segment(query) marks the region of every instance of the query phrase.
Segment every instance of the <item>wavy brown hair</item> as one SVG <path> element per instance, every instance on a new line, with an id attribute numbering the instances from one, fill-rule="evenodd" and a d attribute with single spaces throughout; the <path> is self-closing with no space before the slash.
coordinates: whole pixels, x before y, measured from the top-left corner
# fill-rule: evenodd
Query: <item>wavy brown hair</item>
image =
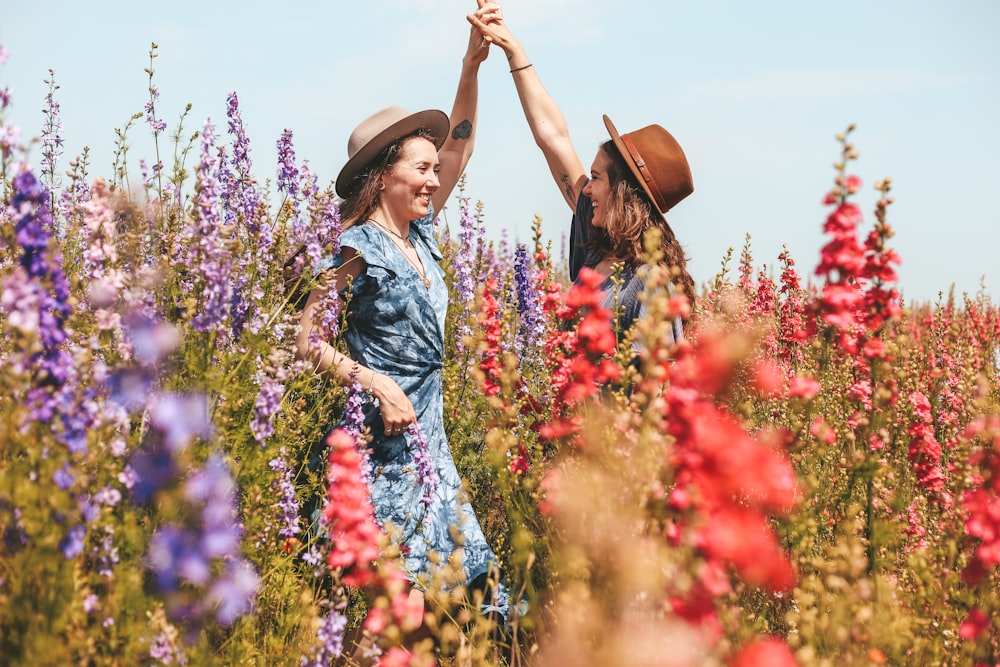
<path id="1" fill-rule="evenodd" d="M 694 282 L 687 270 L 687 258 L 672 229 L 640 185 L 613 142 L 609 140 L 599 147 L 609 158 L 608 178 L 611 192 L 610 200 L 606 215 L 606 230 L 597 229 L 596 247 L 633 267 L 637 267 L 643 263 L 644 255 L 643 243 L 646 232 L 655 227 L 660 231 L 660 251 L 662 255 L 661 263 L 676 270 L 673 282 L 689 300 L 693 307 L 695 296 Z"/>
<path id="2" fill-rule="evenodd" d="M 424 138 L 436 144 L 436 134 L 425 128 L 421 128 L 415 132 L 394 141 L 384 148 L 350 183 L 351 192 L 339 205 L 342 231 L 367 220 L 380 202 L 382 176 L 390 171 L 398 160 L 406 144 L 414 138 Z"/>

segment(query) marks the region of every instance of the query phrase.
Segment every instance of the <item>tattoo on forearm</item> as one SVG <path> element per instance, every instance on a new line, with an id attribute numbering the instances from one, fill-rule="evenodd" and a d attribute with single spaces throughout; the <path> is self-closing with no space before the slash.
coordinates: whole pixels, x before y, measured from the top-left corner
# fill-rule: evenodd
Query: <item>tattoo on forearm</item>
<path id="1" fill-rule="evenodd" d="M 572 185 L 569 181 L 568 174 L 564 173 L 559 177 L 565 187 L 565 196 L 570 203 L 575 202 L 576 198 Z"/>
<path id="2" fill-rule="evenodd" d="M 452 138 L 456 140 L 463 139 L 467 139 L 471 136 L 473 127 L 471 122 L 467 119 L 465 119 L 455 126 L 452 132 Z"/>

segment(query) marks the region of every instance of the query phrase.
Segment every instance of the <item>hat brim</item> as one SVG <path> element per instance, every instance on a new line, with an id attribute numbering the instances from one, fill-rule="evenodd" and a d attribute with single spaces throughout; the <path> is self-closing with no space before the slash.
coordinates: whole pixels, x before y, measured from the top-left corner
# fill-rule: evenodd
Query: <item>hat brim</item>
<path id="1" fill-rule="evenodd" d="M 338 195 L 344 199 L 353 193 L 350 186 L 355 177 L 387 146 L 399 139 L 412 134 L 421 129 L 429 129 L 435 137 L 435 147 L 439 151 L 446 140 L 450 124 L 448 116 L 442 111 L 433 109 L 413 113 L 395 122 L 378 133 L 356 152 L 345 164 L 338 175 L 335 186 Z"/>
<path id="2" fill-rule="evenodd" d="M 603 119 L 606 128 L 609 133 L 614 144 L 638 183 L 646 193 L 649 199 L 661 214 L 665 214 L 657 202 L 657 198 L 649 187 L 634 160 L 631 158 L 631 154 L 608 115 L 604 114 Z"/>

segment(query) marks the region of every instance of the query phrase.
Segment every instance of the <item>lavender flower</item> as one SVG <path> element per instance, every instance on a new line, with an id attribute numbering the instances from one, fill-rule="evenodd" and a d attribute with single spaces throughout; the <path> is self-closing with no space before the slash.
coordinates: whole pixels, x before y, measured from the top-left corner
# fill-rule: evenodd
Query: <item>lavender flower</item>
<path id="1" fill-rule="evenodd" d="M 317 302 L 314 318 L 316 324 L 309 333 L 309 345 L 316 348 L 321 341 L 335 341 L 339 333 L 340 299 L 335 289 L 330 289 L 323 292 Z"/>
<path id="2" fill-rule="evenodd" d="M 3 295 L 0 299 L 5 306 L 15 303 L 23 306 L 25 301 L 11 296 L 32 293 L 37 310 L 37 318 L 19 311 L 13 319 L 22 326 L 37 323 L 38 348 L 25 352 L 24 368 L 32 373 L 34 384 L 26 393 L 27 421 L 46 422 L 57 420 L 56 435 L 72 452 L 81 453 L 86 449 L 85 432 L 94 419 L 77 397 L 75 387 L 75 369 L 72 357 L 62 346 L 67 337 L 63 326 L 70 313 L 68 282 L 63 272 L 61 255 L 50 247 L 52 222 L 47 203 L 48 197 L 30 171 L 22 170 L 13 179 L 14 192 L 10 209 L 15 212 L 15 230 L 17 241 L 21 247 L 20 270 L 13 271 L 3 284 Z M 20 280 L 36 285 L 17 288 L 16 282 Z"/>
<path id="3" fill-rule="evenodd" d="M 208 401 L 205 395 L 196 393 L 178 394 L 163 393 L 156 396 L 152 401 L 149 418 L 149 425 L 161 434 L 163 443 L 171 453 L 178 453 L 184 449 L 193 438 L 200 438 L 206 440 L 210 438 L 212 431 L 212 425 L 208 412 Z"/>
<path id="4" fill-rule="evenodd" d="M 476 286 L 473 271 L 479 248 L 475 240 L 475 220 L 469 211 L 469 198 L 462 198 L 460 212 L 459 251 L 455 260 L 455 285 L 458 301 L 463 306 L 457 320 L 456 335 L 456 345 L 459 352 L 464 351 L 464 339 L 473 332 L 469 323 L 470 310 L 475 301 L 475 290 Z"/>
<path id="5" fill-rule="evenodd" d="M 252 610 L 254 601 L 260 584 L 259 576 L 250 564 L 243 560 L 238 560 L 230 562 L 222 576 L 215 580 L 208 592 L 208 600 L 214 607 L 217 621 L 223 626 L 229 626 L 239 618 Z"/>
<path id="6" fill-rule="evenodd" d="M 170 592 L 178 590 L 180 585 L 179 577 L 190 584 L 203 585 L 209 581 L 211 575 L 210 562 L 199 549 L 200 536 L 197 531 L 170 524 L 158 528 L 151 537 L 147 564 L 156 577 L 157 586 L 161 591 Z"/>
<path id="7" fill-rule="evenodd" d="M 316 179 L 306 163 L 301 167 L 302 192 L 308 203 L 310 224 L 301 232 L 304 234 L 305 254 L 310 269 L 315 270 L 325 253 L 329 253 L 335 256 L 340 254 L 339 238 L 341 231 L 339 211 L 334 202 L 335 196 L 331 188 L 321 192 L 316 185 Z"/>
<path id="8" fill-rule="evenodd" d="M 352 373 L 351 383 L 348 388 L 345 403 L 344 430 L 354 437 L 355 441 L 361 443 L 360 437 L 364 430 L 364 416 L 363 406 L 369 397 L 358 381 L 356 374 Z M 361 448 L 362 461 L 361 466 L 361 477 L 366 486 L 371 486 L 372 474 L 370 459 L 367 449 Z"/>
<path id="9" fill-rule="evenodd" d="M 516 348 L 522 350 L 526 350 L 530 359 L 537 360 L 540 351 L 540 347 L 545 335 L 545 318 L 541 303 L 534 285 L 534 277 L 532 273 L 532 265 L 526 246 L 522 244 L 517 244 L 515 254 L 514 275 L 520 325 L 516 337 Z"/>
<path id="10" fill-rule="evenodd" d="M 70 488 L 74 482 L 75 478 L 68 463 L 64 463 L 62 467 L 56 470 L 52 477 L 54 483 L 61 489 L 65 490 Z"/>
<path id="11" fill-rule="evenodd" d="M 79 524 L 70 529 L 66 537 L 61 541 L 59 546 L 67 559 L 72 559 L 84 550 L 84 539 L 86 535 L 86 526 Z"/>
<path id="12" fill-rule="evenodd" d="M 260 446 L 264 447 L 267 440 L 274 432 L 273 421 L 280 408 L 285 389 L 284 381 L 287 377 L 287 372 L 279 360 L 275 365 L 274 377 L 265 375 L 260 382 L 260 389 L 254 405 L 255 409 L 250 426 L 251 430 Z"/>
<path id="13" fill-rule="evenodd" d="M 100 539 L 99 543 L 92 551 L 97 564 L 98 575 L 108 578 L 113 577 L 113 570 L 119 561 L 119 555 L 117 547 L 114 546 L 114 531 L 112 526 L 104 526 L 105 533 Z"/>
<path id="14" fill-rule="evenodd" d="M 208 558 L 234 558 L 238 556 L 242 534 L 242 527 L 236 520 L 236 506 L 235 485 L 228 468 L 221 456 L 216 454 L 211 456 L 202 468 L 194 473 L 189 479 L 185 488 L 185 497 L 194 504 L 201 504 L 203 508 L 201 514 L 201 536 L 198 549 Z"/>
<path id="15" fill-rule="evenodd" d="M 433 503 L 439 485 L 440 479 L 431 456 L 426 438 L 417 422 L 413 422 L 407 427 L 410 443 L 414 447 L 413 457 L 417 481 L 422 490 L 421 496 L 418 503 L 426 509 Z"/>
<path id="16" fill-rule="evenodd" d="M 296 163 L 296 158 L 292 142 L 293 132 L 289 129 L 285 129 L 277 142 L 278 160 L 277 186 L 279 191 L 286 194 L 295 201 L 298 195 L 298 171 Z"/>
<path id="17" fill-rule="evenodd" d="M 158 119 L 155 110 L 155 104 L 160 95 L 156 85 L 150 83 L 149 90 L 149 98 L 145 104 L 144 108 L 146 115 L 146 121 L 155 137 L 166 129 L 165 121 Z M 151 78 L 152 76 L 152 70 L 147 70 Z M 152 53 L 150 57 L 156 57 Z"/>
<path id="18" fill-rule="evenodd" d="M 343 647 L 343 639 L 347 621 L 345 617 L 333 609 L 321 622 L 317 632 L 317 643 L 310 655 L 300 657 L 300 667 L 327 667 L 342 655 Z"/>
<path id="19" fill-rule="evenodd" d="M 164 622 L 166 626 L 163 631 L 157 634 L 150 647 L 149 654 L 150 658 L 158 661 L 163 665 L 186 665 L 188 661 L 182 647 L 178 645 L 178 633 L 176 627 Z"/>
<path id="20" fill-rule="evenodd" d="M 60 134 L 63 128 L 60 116 L 60 105 L 55 99 L 55 92 L 60 87 L 55 84 L 54 73 L 50 68 L 49 73 L 50 78 L 45 80 L 49 87 L 49 91 L 45 98 L 44 120 L 41 137 L 42 149 L 42 158 L 40 164 L 41 178 L 47 185 L 50 192 L 54 192 L 60 185 L 58 178 L 58 160 L 63 155 L 62 147 L 64 142 Z M 57 215 L 61 220 L 63 215 Z M 57 214 L 62 212 L 57 210 Z"/>
<path id="21" fill-rule="evenodd" d="M 219 185 L 216 177 L 219 161 L 213 154 L 215 135 L 210 121 L 206 121 L 202 134 L 202 160 L 196 169 L 197 181 L 192 213 L 194 225 L 188 232 L 188 242 L 193 244 L 191 251 L 187 253 L 187 264 L 196 282 L 201 302 L 199 311 L 192 320 L 192 326 L 199 331 L 218 333 L 222 337 L 226 332 L 225 323 L 228 316 L 234 287 L 229 279 L 232 272 L 233 259 L 222 235 L 219 211 Z"/>
<path id="22" fill-rule="evenodd" d="M 287 450 L 281 446 L 277 456 L 269 462 L 269 467 L 277 474 L 271 485 L 278 494 L 278 505 L 281 517 L 281 526 L 278 532 L 281 537 L 293 537 L 301 532 L 299 521 L 299 504 L 293 479 L 293 471 L 286 461 Z"/>
<path id="23" fill-rule="evenodd" d="M 187 623 L 192 636 L 210 608 L 215 610 L 216 618 L 221 625 L 229 625 L 250 610 L 259 585 L 259 577 L 250 564 L 238 556 L 243 527 L 236 519 L 236 488 L 228 467 L 220 454 L 213 454 L 203 467 L 192 474 L 184 487 L 184 499 L 193 507 L 200 507 L 200 514 L 187 513 L 191 518 L 187 525 L 168 524 L 159 527 L 151 539 L 147 563 L 160 589 L 168 595 L 167 611 L 171 618 Z M 225 568 L 221 575 L 214 575 L 218 562 L 225 563 Z"/>

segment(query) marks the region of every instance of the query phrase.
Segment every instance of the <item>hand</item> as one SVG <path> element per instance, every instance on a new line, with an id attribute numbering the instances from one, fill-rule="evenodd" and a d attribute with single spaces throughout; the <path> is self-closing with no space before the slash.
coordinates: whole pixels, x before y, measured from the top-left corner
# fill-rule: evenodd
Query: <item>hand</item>
<path id="1" fill-rule="evenodd" d="M 482 40 L 489 44 L 496 44 L 509 54 L 511 49 L 517 45 L 517 41 L 507 27 L 502 15 L 502 11 L 499 5 L 485 0 L 477 0 L 479 7 L 474 13 L 467 16 L 468 21 L 482 35 Z"/>
<path id="2" fill-rule="evenodd" d="M 478 64 L 484 61 L 488 57 L 490 41 L 480 30 L 473 26 L 470 31 L 470 37 L 466 57 L 472 62 Z M 479 6 L 474 15 L 484 22 L 502 20 L 500 4 L 487 0 L 477 0 Z"/>
<path id="3" fill-rule="evenodd" d="M 382 374 L 376 373 L 373 380 L 371 393 L 378 399 L 386 436 L 398 436 L 405 432 L 409 424 L 416 422 L 416 415 L 411 401 L 395 381 Z"/>

